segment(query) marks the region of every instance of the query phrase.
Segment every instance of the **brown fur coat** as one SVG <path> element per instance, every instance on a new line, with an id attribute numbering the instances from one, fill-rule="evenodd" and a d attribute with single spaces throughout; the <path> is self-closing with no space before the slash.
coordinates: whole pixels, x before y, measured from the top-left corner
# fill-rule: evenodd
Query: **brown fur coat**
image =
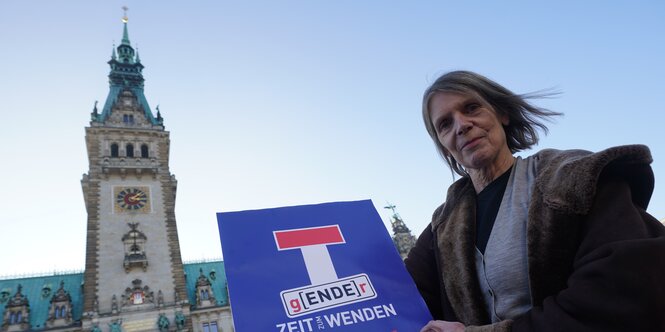
<path id="1" fill-rule="evenodd" d="M 533 308 L 526 314 L 511 320 L 490 324 L 476 276 L 474 261 L 475 231 L 475 192 L 471 181 L 465 177 L 455 182 L 448 190 L 447 201 L 436 210 L 431 224 L 419 238 L 415 248 L 409 254 L 406 264 L 434 318 L 465 323 L 468 331 L 665 331 L 665 228 L 654 218 L 645 212 L 654 186 L 653 173 L 649 165 L 651 158 L 648 148 L 636 145 L 611 148 L 601 152 L 544 150 L 533 156 L 539 159 L 535 185 L 530 203 L 527 225 L 527 246 L 529 279 Z"/>

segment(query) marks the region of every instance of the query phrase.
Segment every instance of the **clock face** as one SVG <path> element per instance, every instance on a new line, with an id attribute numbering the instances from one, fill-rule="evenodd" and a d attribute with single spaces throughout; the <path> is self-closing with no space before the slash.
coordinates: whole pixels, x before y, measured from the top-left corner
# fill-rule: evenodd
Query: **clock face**
<path id="1" fill-rule="evenodd" d="M 116 187 L 114 191 L 114 196 L 116 211 L 120 212 L 131 211 L 144 211 L 149 209 L 148 191 L 148 187 Z"/>

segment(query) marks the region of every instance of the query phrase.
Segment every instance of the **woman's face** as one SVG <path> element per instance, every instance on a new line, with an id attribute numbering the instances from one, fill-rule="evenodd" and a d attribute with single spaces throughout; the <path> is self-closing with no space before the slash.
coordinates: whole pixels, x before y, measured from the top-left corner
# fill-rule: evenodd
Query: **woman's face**
<path id="1" fill-rule="evenodd" d="M 511 160 L 512 154 L 507 144 L 505 132 L 503 126 L 508 124 L 508 116 L 499 116 L 492 107 L 477 97 L 461 93 L 443 92 L 436 92 L 431 98 L 429 104 L 429 115 L 437 134 L 439 141 L 450 155 L 469 172 L 473 170 L 491 174 L 495 172 L 502 171 L 501 167 L 507 160 Z"/>

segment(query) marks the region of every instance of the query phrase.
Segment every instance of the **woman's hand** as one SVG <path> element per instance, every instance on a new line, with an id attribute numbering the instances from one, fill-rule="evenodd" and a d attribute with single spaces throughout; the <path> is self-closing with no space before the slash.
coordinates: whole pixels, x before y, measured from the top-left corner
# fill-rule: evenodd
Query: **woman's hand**
<path id="1" fill-rule="evenodd" d="M 437 320 L 438 321 L 431 321 L 425 326 L 419 332 L 462 332 L 465 330 L 465 326 L 459 322 L 453 322 Z"/>

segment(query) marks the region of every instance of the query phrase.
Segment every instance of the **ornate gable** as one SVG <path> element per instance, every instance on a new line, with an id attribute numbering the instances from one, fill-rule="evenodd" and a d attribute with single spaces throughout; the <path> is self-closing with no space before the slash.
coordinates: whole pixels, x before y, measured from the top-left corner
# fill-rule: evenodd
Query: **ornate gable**
<path id="1" fill-rule="evenodd" d="M 17 291 L 6 303 L 2 326 L 0 328 L 1 331 L 19 331 L 28 329 L 30 327 L 29 318 L 30 311 L 29 302 L 26 296 L 22 294 L 22 286 L 20 283 L 17 287 Z"/>
<path id="2" fill-rule="evenodd" d="M 216 305 L 216 299 L 213 291 L 211 282 L 205 275 L 202 268 L 199 269 L 200 274 L 197 280 L 195 288 L 196 294 L 196 304 L 197 308 L 211 307 Z"/>
<path id="3" fill-rule="evenodd" d="M 65 326 L 70 324 L 73 322 L 72 317 L 72 302 L 71 295 L 64 288 L 64 281 L 61 281 L 59 288 L 52 297 L 50 301 L 50 307 L 46 324 L 47 327 L 52 327 Z"/>

